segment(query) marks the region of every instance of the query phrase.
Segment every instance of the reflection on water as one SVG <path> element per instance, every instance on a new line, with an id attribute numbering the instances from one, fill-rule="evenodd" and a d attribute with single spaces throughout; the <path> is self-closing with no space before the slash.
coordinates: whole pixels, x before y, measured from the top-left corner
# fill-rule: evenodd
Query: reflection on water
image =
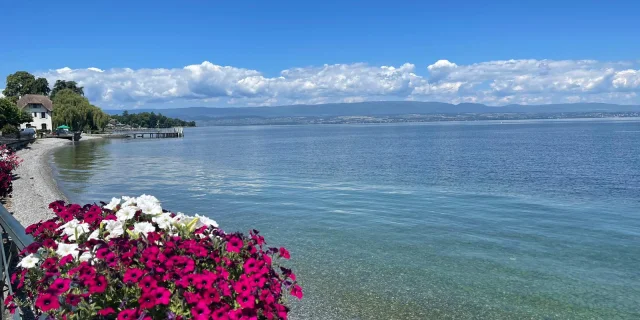
<path id="1" fill-rule="evenodd" d="M 72 201 L 86 203 L 121 195 L 152 194 L 163 200 L 163 206 L 178 211 L 209 214 L 227 230 L 260 229 L 271 244 L 288 246 L 293 256 L 292 265 L 304 282 L 305 300 L 294 305 L 293 319 L 640 319 L 640 280 L 640 245 L 640 135 L 628 134 L 639 129 L 640 122 L 541 122 L 509 124 L 330 126 L 198 128 L 187 131 L 184 139 L 125 140 L 79 144 L 74 148 L 62 149 L 55 155 L 60 184 Z"/>
<path id="2" fill-rule="evenodd" d="M 65 166 L 57 166 L 56 170 L 60 180 L 67 181 L 73 181 L 74 185 L 69 185 L 70 192 L 75 193 L 81 193 L 93 182 L 92 179 L 104 169 L 109 166 L 112 158 L 105 145 L 110 144 L 112 140 L 106 139 L 97 139 L 95 140 L 82 141 L 82 143 L 76 143 L 70 147 L 60 148 L 53 156 L 54 163 L 63 163 Z"/>

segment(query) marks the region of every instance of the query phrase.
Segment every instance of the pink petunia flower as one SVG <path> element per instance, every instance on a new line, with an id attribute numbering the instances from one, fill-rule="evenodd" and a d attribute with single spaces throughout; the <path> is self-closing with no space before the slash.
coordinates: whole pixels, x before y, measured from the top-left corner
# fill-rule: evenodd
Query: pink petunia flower
<path id="1" fill-rule="evenodd" d="M 99 276 L 94 279 L 90 280 L 87 281 L 87 282 L 89 289 L 89 293 L 93 294 L 94 293 L 101 293 L 105 291 L 107 287 L 108 284 L 106 278 L 103 276 Z"/>
<path id="2" fill-rule="evenodd" d="M 127 309 L 120 312 L 119 313 L 117 317 L 117 320 L 136 320 L 138 317 L 138 310 L 136 309 Z"/>
<path id="3" fill-rule="evenodd" d="M 55 310 L 61 307 L 58 301 L 57 296 L 54 295 L 49 293 L 44 293 L 40 295 L 39 295 L 36 301 L 35 306 L 41 310 L 45 312 L 52 310 Z"/>
<path id="4" fill-rule="evenodd" d="M 251 309 L 255 308 L 255 297 L 252 295 L 248 293 L 244 293 L 237 296 L 236 301 L 242 308 Z"/>
<path id="5" fill-rule="evenodd" d="M 303 298 L 303 294 L 302 289 L 299 285 L 294 285 L 291 291 L 291 295 L 297 297 L 298 299 L 302 299 Z"/>
<path id="6" fill-rule="evenodd" d="M 207 305 L 204 301 L 199 301 L 201 302 L 198 302 L 196 306 L 195 306 L 191 309 L 191 313 L 195 320 L 196 319 L 208 319 L 209 315 L 211 314 L 211 310 L 209 309 Z"/>
<path id="7" fill-rule="evenodd" d="M 282 246 L 279 250 L 279 255 L 285 259 L 290 259 L 290 254 L 288 250 L 283 247 Z"/>
<path id="8" fill-rule="evenodd" d="M 157 287 L 157 282 L 153 277 L 148 275 L 148 276 L 143 277 L 138 284 L 138 286 L 143 290 L 141 291 L 146 292 L 151 291 Z"/>
<path id="9" fill-rule="evenodd" d="M 48 291 L 54 295 L 58 295 L 64 293 L 69 290 L 71 281 L 70 279 L 62 278 L 58 278 L 50 285 Z"/>
<path id="10" fill-rule="evenodd" d="M 144 275 L 144 271 L 141 269 L 135 268 L 131 268 L 126 271 L 123 277 L 123 282 L 130 285 L 135 283 Z"/>
<path id="11" fill-rule="evenodd" d="M 227 251 L 232 252 L 240 253 L 241 249 L 243 248 L 244 244 L 242 240 L 236 236 L 233 236 L 228 239 L 227 246 Z"/>

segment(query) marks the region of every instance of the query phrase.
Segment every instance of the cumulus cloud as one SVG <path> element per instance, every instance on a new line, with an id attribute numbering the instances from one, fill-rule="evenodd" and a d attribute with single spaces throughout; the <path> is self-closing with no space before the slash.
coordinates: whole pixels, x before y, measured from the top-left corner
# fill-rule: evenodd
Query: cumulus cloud
<path id="1" fill-rule="evenodd" d="M 603 62 L 591 60 L 521 60 L 493 61 L 462 65 L 446 60 L 440 60 L 428 66 L 419 68 L 409 62 L 399 66 L 374 66 L 362 63 L 325 65 L 282 70 L 279 75 L 269 77 L 257 70 L 217 65 L 207 61 L 182 68 L 166 69 L 162 68 L 144 69 L 117 68 L 104 70 L 96 67 L 81 69 L 62 68 L 39 73 L 53 83 L 58 79 L 77 81 L 85 90 L 87 97 L 94 103 L 106 108 L 130 108 L 138 106 L 192 106 L 197 105 L 220 106 L 260 106 L 390 100 L 439 101 L 455 103 L 470 102 L 497 105 L 514 103 L 535 104 L 591 101 L 633 104 L 640 104 L 640 71 L 637 64 L 632 62 Z"/>

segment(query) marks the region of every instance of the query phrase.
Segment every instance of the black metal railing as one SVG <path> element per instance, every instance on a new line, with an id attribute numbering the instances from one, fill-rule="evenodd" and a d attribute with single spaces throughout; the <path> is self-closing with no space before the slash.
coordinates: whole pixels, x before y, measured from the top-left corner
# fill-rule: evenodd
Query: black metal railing
<path id="1" fill-rule="evenodd" d="M 13 272 L 18 260 L 18 253 L 27 246 L 33 243 L 33 238 L 25 233 L 25 229 L 2 204 L 0 206 L 0 221 L 2 245 L 0 247 L 0 278 L 2 286 L 2 290 L 0 290 L 0 306 L 1 311 L 0 316 L 4 317 L 6 313 L 4 304 L 4 300 L 7 294 L 12 294 L 16 293 L 14 288 L 10 281 L 10 277 Z M 24 314 L 24 319 L 32 319 L 33 317 L 31 310 L 22 310 L 20 312 L 16 311 L 13 317 L 15 319 L 23 319 L 21 312 Z"/>

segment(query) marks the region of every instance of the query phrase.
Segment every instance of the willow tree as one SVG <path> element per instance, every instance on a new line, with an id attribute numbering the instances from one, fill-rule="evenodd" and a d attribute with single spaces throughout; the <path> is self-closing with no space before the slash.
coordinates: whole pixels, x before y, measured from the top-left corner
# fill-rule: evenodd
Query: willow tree
<path id="1" fill-rule="evenodd" d="M 53 110 L 53 121 L 54 127 L 62 125 L 68 125 L 74 130 L 103 130 L 109 120 L 109 116 L 99 108 L 90 104 L 87 98 L 82 96 L 70 89 L 64 89 L 57 92 L 53 100 L 54 109 Z"/>

